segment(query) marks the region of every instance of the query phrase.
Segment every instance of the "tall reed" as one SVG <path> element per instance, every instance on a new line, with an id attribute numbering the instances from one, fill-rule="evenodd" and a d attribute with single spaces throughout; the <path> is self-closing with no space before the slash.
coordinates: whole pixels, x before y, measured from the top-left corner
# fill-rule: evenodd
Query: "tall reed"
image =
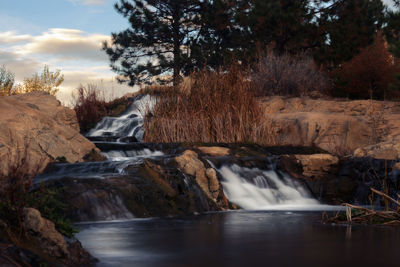
<path id="1" fill-rule="evenodd" d="M 153 112 L 150 116 L 146 117 L 144 125 L 145 133 L 145 141 L 150 142 L 210 142 L 215 143 L 222 142 L 226 143 L 239 142 L 258 142 L 265 139 L 267 131 L 263 118 L 262 108 L 254 96 L 254 91 L 247 72 L 242 70 L 239 66 L 232 66 L 229 71 L 211 71 L 205 70 L 193 73 L 181 87 L 164 90 L 163 94 L 159 96 Z"/>

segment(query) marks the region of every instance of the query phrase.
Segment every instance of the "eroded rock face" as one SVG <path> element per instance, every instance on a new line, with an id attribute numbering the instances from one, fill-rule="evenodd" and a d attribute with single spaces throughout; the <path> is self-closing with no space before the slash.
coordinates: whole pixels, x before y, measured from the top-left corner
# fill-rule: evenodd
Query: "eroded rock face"
<path id="1" fill-rule="evenodd" d="M 83 160 L 83 157 L 93 150 L 98 151 L 94 144 L 80 134 L 77 119 L 74 111 L 61 105 L 59 101 L 54 97 L 44 92 L 33 92 L 27 94 L 4 97 L 0 97 L 0 171 L 6 172 L 9 164 L 16 161 L 18 157 L 27 157 L 31 170 L 36 169 L 37 165 L 41 171 L 50 161 L 62 158 L 69 162 L 78 162 Z"/>
<path id="2" fill-rule="evenodd" d="M 361 100 L 354 101 L 299 98 L 268 97 L 261 100 L 265 110 L 265 121 L 268 125 L 270 139 L 266 145 L 285 145 L 316 146 L 334 154 L 351 155 L 356 151 L 355 157 L 367 156 L 389 159 L 395 159 L 399 157 L 398 150 L 394 144 L 400 143 L 400 104 L 397 102 Z"/>
<path id="3" fill-rule="evenodd" d="M 212 168 L 206 168 L 204 164 L 198 157 L 197 153 L 191 150 L 186 150 L 182 155 L 175 157 L 175 161 L 177 162 L 179 167 L 183 172 L 196 178 L 196 181 L 205 193 L 209 198 L 216 202 L 219 195 L 224 193 L 218 180 L 216 171 Z"/>

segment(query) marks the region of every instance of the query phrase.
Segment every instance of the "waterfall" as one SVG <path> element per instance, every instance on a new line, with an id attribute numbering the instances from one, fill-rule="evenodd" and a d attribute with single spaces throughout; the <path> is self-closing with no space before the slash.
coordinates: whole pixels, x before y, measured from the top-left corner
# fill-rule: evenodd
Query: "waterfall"
<path id="1" fill-rule="evenodd" d="M 143 124 L 145 115 L 152 111 L 154 107 L 155 102 L 155 98 L 149 95 L 145 95 L 137 98 L 131 105 L 121 116 L 117 117 L 104 117 L 87 135 L 87 137 L 115 137 L 118 141 L 122 138 L 127 137 L 135 137 L 137 141 L 142 141 L 144 133 L 142 129 Z"/>
<path id="2" fill-rule="evenodd" d="M 247 210 L 303 210 L 326 209 L 330 206 L 322 205 L 315 199 L 311 197 L 307 191 L 301 184 L 290 177 L 286 174 L 276 170 L 275 166 L 271 164 L 270 170 L 261 170 L 257 168 L 247 168 L 234 165 L 223 165 L 221 168 L 217 169 L 223 178 L 222 183 L 225 193 L 229 201 Z"/>

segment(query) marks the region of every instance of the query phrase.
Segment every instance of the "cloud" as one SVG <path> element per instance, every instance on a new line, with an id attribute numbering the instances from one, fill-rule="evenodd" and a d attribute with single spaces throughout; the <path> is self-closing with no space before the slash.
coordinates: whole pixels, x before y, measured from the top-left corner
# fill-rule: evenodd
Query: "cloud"
<path id="1" fill-rule="evenodd" d="M 42 68 L 44 64 L 41 63 L 31 58 L 22 57 L 18 54 L 13 52 L 4 51 L 0 50 L 0 65 L 5 65 L 7 69 L 14 73 L 17 81 L 21 81 L 26 77 L 30 76 L 37 71 Z"/>
<path id="2" fill-rule="evenodd" d="M 32 40 L 32 36 L 30 35 L 19 35 L 14 31 L 8 31 L 6 32 L 0 32 L 0 44 L 10 44 L 14 43 L 27 42 Z"/>
<path id="3" fill-rule="evenodd" d="M 20 53 L 29 54 L 39 54 L 56 56 L 61 60 L 79 60 L 102 61 L 107 61 L 106 53 L 101 50 L 102 44 L 105 40 L 110 40 L 110 36 L 99 34 L 88 34 L 80 30 L 66 29 L 56 29 L 50 29 L 38 36 L 32 37 L 30 42 L 26 45 L 20 48 Z"/>
<path id="4" fill-rule="evenodd" d="M 14 31 L 10 31 L 0 32 L 0 65 L 6 65 L 6 68 L 15 73 L 17 82 L 22 82 L 24 77 L 28 77 L 35 73 L 43 70 L 44 65 L 48 65 L 51 71 L 59 69 L 65 78 L 57 97 L 61 101 L 66 104 L 71 104 L 71 92 L 81 84 L 93 83 L 97 84 L 105 90 L 105 95 L 108 99 L 121 96 L 126 93 L 138 90 L 134 88 L 119 84 L 115 80 L 115 74 L 110 70 L 108 58 L 105 53 L 101 50 L 102 42 L 111 38 L 101 34 L 89 33 L 75 29 L 68 29 L 57 28 L 50 29 L 36 35 L 22 35 Z"/>
<path id="5" fill-rule="evenodd" d="M 128 93 L 137 91 L 140 88 L 136 87 L 129 87 L 125 85 L 118 83 L 112 73 L 105 74 L 97 72 L 97 68 L 96 67 L 91 70 L 87 71 L 64 71 L 65 80 L 62 85 L 61 89 L 57 94 L 57 98 L 61 100 L 65 105 L 71 106 L 73 99 L 73 93 L 79 85 L 83 85 L 92 84 L 96 85 L 99 90 L 106 99 L 106 100 L 110 100 L 115 98 L 120 97 Z"/>

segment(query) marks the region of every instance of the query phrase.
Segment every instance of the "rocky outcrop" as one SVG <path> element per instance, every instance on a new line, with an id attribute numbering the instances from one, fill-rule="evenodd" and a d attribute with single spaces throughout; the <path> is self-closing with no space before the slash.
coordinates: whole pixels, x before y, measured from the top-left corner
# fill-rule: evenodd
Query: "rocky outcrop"
<path id="1" fill-rule="evenodd" d="M 223 199 L 225 198 L 224 194 L 217 177 L 216 171 L 212 168 L 206 168 L 204 164 L 198 157 L 197 153 L 191 150 L 186 150 L 182 155 L 175 157 L 175 161 L 177 162 L 180 169 L 186 174 L 195 177 L 196 181 L 208 197 L 217 203 L 218 199 L 221 193 Z"/>
<path id="2" fill-rule="evenodd" d="M 185 174 L 177 168 L 174 158 L 169 159 L 165 158 L 160 161 L 147 159 L 143 163 L 126 166 L 122 174 L 102 179 L 94 178 L 77 179 L 71 178 L 63 178 L 55 180 L 50 180 L 45 183 L 46 187 L 55 188 L 61 192 L 57 197 L 59 201 L 68 203 L 66 214 L 68 218 L 75 222 L 84 221 L 93 221 L 119 219 L 128 219 L 136 217 L 162 217 L 224 210 L 228 208 L 228 203 L 223 193 L 218 181 L 216 172 L 209 169 L 204 174 L 210 181 L 209 186 L 213 192 L 208 194 L 200 187 L 195 176 Z"/>
<path id="3" fill-rule="evenodd" d="M 384 142 L 373 145 L 360 148 L 356 149 L 354 153 L 354 156 L 359 158 L 366 157 L 370 157 L 378 159 L 391 160 L 396 160 L 400 159 L 400 142 L 396 141 L 391 141 L 387 142 Z"/>
<path id="4" fill-rule="evenodd" d="M 36 259 L 31 255 L 32 253 L 41 256 L 39 257 L 35 257 L 57 266 L 92 266 L 95 262 L 94 258 L 85 250 L 83 248 L 78 240 L 74 239 L 67 239 L 56 230 L 54 223 L 42 217 L 38 210 L 31 208 L 24 208 L 23 213 L 23 225 L 26 235 L 20 245 L 29 252 L 24 254 L 30 255 L 31 261 Z"/>
<path id="5" fill-rule="evenodd" d="M 394 144 L 400 142 L 400 104 L 396 102 L 390 102 L 363 100 L 352 101 L 342 100 L 332 100 L 301 98 L 268 97 L 261 100 L 265 110 L 265 121 L 268 125 L 269 133 L 267 143 L 273 145 L 316 146 L 334 154 L 351 155 L 355 150 L 359 149 L 355 155 L 360 156 L 370 155 L 380 157 L 383 153 L 387 159 L 390 155 L 385 152 L 388 148 L 387 141 Z M 391 160 L 399 156 L 392 150 L 390 154 Z M 379 143 L 383 143 L 378 146 L 370 147 Z"/>
<path id="6" fill-rule="evenodd" d="M 61 105 L 59 101 L 54 97 L 44 92 L 35 92 L 26 94 L 4 97 L 0 97 L 0 171 L 6 173 L 9 165 L 14 163 L 22 158 L 26 157 L 30 169 L 42 169 L 51 161 L 61 159 L 71 162 L 83 161 L 84 156 L 92 151 L 98 151 L 94 144 L 89 141 L 79 133 L 79 128 L 75 113 L 74 111 Z"/>
<path id="7" fill-rule="evenodd" d="M 63 237 L 60 233 L 56 231 L 54 223 L 41 217 L 40 211 L 32 208 L 25 208 L 23 212 L 24 227 L 32 241 L 39 246 L 42 252 L 50 256 L 50 257 L 59 259 L 68 257 L 68 249 L 67 244 Z"/>

